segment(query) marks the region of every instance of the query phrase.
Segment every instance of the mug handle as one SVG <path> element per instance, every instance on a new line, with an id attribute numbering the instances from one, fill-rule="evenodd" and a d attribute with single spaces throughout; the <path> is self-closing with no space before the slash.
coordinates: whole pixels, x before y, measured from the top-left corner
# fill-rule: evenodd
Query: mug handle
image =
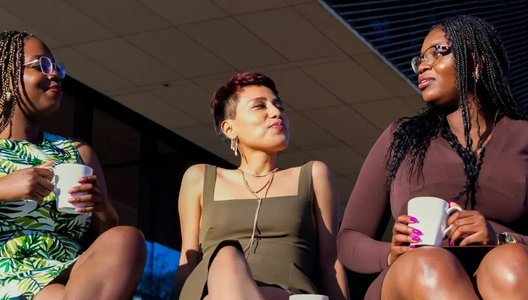
<path id="1" fill-rule="evenodd" d="M 447 214 L 448 216 L 457 211 L 461 211 L 462 209 L 461 207 L 457 206 L 452 206 L 447 210 Z M 443 232 L 444 236 L 447 236 L 453 225 L 449 225 Z"/>

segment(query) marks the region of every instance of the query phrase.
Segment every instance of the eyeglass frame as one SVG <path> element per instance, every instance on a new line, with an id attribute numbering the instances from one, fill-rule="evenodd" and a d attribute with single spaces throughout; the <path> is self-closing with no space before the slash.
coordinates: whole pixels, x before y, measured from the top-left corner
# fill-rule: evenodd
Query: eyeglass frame
<path id="1" fill-rule="evenodd" d="M 64 79 L 66 75 L 66 71 L 64 67 L 59 63 L 55 61 L 55 62 L 50 58 L 47 56 L 41 56 L 31 61 L 24 63 L 23 66 L 33 68 L 39 67 L 40 71 L 45 75 L 49 76 L 53 74 L 54 71 L 57 71 L 59 79 Z M 47 73 L 44 71 L 42 62 L 43 58 L 49 61 L 51 68 L 51 72 Z M 39 63 L 33 66 L 29 66 L 29 65 L 37 63 Z"/>
<path id="2" fill-rule="evenodd" d="M 445 55 L 452 53 L 452 47 L 448 45 L 444 44 L 436 44 L 429 47 L 422 53 L 418 56 L 413 57 L 411 60 L 411 67 L 414 73 L 419 74 L 419 67 L 421 63 L 427 63 L 431 67 L 435 66 Z M 434 59 L 431 63 L 429 59 L 426 59 L 424 55 L 432 48 L 436 49 L 435 50 L 434 55 Z"/>

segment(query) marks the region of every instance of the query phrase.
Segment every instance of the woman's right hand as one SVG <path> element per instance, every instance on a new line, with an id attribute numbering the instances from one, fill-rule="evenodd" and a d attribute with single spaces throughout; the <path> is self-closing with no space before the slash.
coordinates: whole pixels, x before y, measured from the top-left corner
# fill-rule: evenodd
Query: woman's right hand
<path id="1" fill-rule="evenodd" d="M 53 161 L 51 161 L 34 167 L 18 170 L 11 173 L 0 178 L 0 201 L 14 201 L 24 199 L 30 199 L 41 203 L 44 198 L 49 195 L 54 188 L 54 185 L 50 182 L 55 174 L 47 168 L 51 167 L 53 165 Z"/>
<path id="2" fill-rule="evenodd" d="M 409 250 L 415 248 L 409 243 L 415 242 L 419 242 L 422 234 L 419 230 L 411 227 L 410 225 L 417 222 L 418 220 L 412 216 L 404 215 L 400 215 L 397 219 L 393 227 L 392 233 L 391 248 L 390 253 L 388 257 L 388 264 L 389 266 L 401 255 Z"/>

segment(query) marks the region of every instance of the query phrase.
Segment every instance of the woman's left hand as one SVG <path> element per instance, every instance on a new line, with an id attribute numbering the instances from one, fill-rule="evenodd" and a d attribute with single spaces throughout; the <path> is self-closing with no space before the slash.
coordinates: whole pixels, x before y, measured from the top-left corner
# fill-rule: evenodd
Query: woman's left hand
<path id="1" fill-rule="evenodd" d="M 447 224 L 452 226 L 450 233 L 450 245 L 453 245 L 455 241 L 462 239 L 458 246 L 466 246 L 471 244 L 494 245 L 496 244 L 496 233 L 484 216 L 479 211 L 463 210 L 455 213 L 448 218 Z"/>
<path id="2" fill-rule="evenodd" d="M 104 211 L 108 208 L 108 201 L 101 196 L 101 192 L 98 186 L 97 175 L 91 175 L 89 176 L 85 176 L 78 180 L 79 183 L 80 184 L 72 188 L 69 192 L 71 195 L 69 202 L 76 206 L 81 206 L 76 208 L 76 212 L 83 213 L 99 212 Z M 80 195 L 76 193 L 86 193 Z"/>

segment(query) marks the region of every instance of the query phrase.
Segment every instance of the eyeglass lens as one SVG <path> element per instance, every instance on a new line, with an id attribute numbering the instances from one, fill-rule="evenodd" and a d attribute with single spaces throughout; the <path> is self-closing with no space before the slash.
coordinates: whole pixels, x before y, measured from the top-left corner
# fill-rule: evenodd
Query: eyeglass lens
<path id="1" fill-rule="evenodd" d="M 425 51 L 422 55 L 414 57 L 411 61 L 411 65 L 414 72 L 418 73 L 419 66 L 421 62 L 425 62 L 431 65 L 434 65 L 438 57 L 437 52 L 437 50 L 435 46 L 433 46 Z"/>
<path id="2" fill-rule="evenodd" d="M 60 79 L 64 79 L 64 78 L 66 74 L 65 70 L 61 65 L 57 63 L 53 63 L 50 58 L 46 57 L 47 56 L 43 56 L 39 58 L 39 62 L 42 73 L 47 74 L 45 75 L 50 75 L 53 73 L 54 69 L 56 69 Z"/>

